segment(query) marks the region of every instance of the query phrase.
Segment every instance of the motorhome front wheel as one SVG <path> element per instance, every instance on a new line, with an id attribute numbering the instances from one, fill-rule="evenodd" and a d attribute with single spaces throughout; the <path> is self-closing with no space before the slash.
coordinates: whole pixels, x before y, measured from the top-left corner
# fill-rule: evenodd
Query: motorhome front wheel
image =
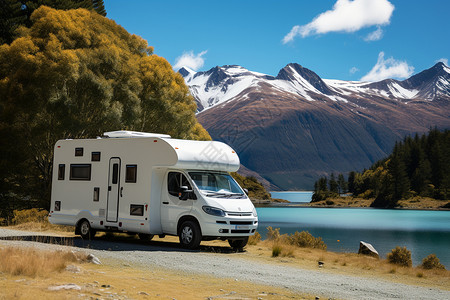
<path id="1" fill-rule="evenodd" d="M 182 225 L 180 229 L 179 237 L 181 245 L 185 248 L 190 249 L 194 249 L 198 247 L 201 241 L 201 234 L 199 226 L 195 223 L 191 221 L 185 221 Z"/>

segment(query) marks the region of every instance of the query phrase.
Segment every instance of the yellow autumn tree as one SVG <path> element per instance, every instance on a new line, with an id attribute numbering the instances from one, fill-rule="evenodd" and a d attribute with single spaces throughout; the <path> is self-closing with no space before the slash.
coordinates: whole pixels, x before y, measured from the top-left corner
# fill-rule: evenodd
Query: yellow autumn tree
<path id="1" fill-rule="evenodd" d="M 113 21 L 94 12 L 82 9 L 64 11 L 42 6 L 31 15 L 32 27 L 19 27 L 18 36 L 11 44 L 0 45 L 0 166 L 2 177 L 0 197 L 17 199 L 43 199 L 45 205 L 49 198 L 54 143 L 59 139 L 96 137 L 109 130 L 134 130 L 169 134 L 177 138 L 209 140 L 210 136 L 195 118 L 196 105 L 181 75 L 173 71 L 171 65 L 163 58 L 155 55 L 145 40 L 129 33 Z"/>

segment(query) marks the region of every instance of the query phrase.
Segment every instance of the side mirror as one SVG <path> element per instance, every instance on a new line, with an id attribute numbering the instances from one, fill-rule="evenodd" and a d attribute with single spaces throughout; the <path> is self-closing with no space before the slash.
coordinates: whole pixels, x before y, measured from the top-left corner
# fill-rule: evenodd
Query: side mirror
<path id="1" fill-rule="evenodd" d="M 180 187 L 179 198 L 181 200 L 187 200 L 192 193 L 193 195 L 193 190 L 189 190 L 187 186 L 182 186 Z"/>
<path id="2" fill-rule="evenodd" d="M 249 191 L 247 191 L 249 190 L 245 188 L 243 189 L 246 195 L 248 196 Z"/>

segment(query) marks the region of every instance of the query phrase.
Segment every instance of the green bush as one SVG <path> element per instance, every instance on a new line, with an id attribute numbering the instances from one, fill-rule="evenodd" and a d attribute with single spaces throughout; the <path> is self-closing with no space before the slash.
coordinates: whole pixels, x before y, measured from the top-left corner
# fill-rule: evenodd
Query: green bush
<path id="1" fill-rule="evenodd" d="M 304 231 L 300 232 L 297 231 L 292 235 L 289 236 L 288 239 L 289 244 L 294 245 L 298 247 L 309 248 L 315 248 L 325 250 L 327 249 L 327 245 L 324 242 L 321 237 L 317 237 L 317 238 L 311 235 L 308 231 Z"/>
<path id="2" fill-rule="evenodd" d="M 407 247 L 401 247 L 397 246 L 396 248 L 391 250 L 391 252 L 387 256 L 389 263 L 398 265 L 406 267 L 410 267 L 412 266 L 411 253 L 410 251 L 405 248 Z"/>
<path id="3" fill-rule="evenodd" d="M 261 238 L 261 235 L 257 232 L 255 232 L 255 234 L 249 237 L 248 244 L 251 245 L 256 245 L 260 242 Z"/>
<path id="4" fill-rule="evenodd" d="M 441 264 L 439 259 L 435 254 L 431 254 L 422 260 L 422 262 L 421 267 L 424 269 L 444 269 L 445 271 L 445 266 Z"/>

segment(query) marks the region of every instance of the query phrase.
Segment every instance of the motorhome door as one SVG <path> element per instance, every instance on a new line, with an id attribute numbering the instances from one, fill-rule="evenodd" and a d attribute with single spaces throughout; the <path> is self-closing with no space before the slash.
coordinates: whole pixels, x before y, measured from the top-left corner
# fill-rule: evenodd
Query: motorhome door
<path id="1" fill-rule="evenodd" d="M 120 190 L 120 168 L 121 162 L 120 158 L 110 158 L 109 169 L 108 189 L 107 206 L 107 215 L 106 220 L 109 222 L 117 222 L 118 218 L 118 210 Z"/>

